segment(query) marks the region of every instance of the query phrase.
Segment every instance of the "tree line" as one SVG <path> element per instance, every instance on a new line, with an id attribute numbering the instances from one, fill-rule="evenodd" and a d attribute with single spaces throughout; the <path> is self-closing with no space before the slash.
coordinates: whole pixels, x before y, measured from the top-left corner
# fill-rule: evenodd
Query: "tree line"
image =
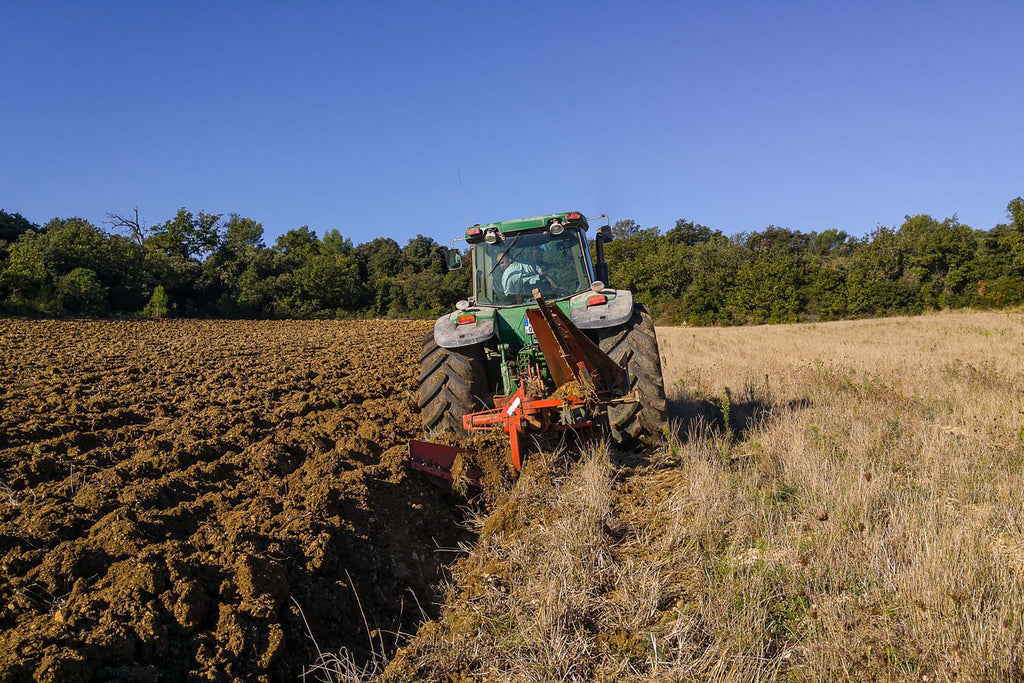
<path id="1" fill-rule="evenodd" d="M 1017 197 L 1007 204 L 1008 222 L 983 231 L 960 223 L 956 217 L 938 220 L 926 215 L 907 216 L 898 228 L 880 227 L 861 239 L 835 229 L 805 233 L 775 226 L 731 236 L 691 221 L 681 220 L 664 233 L 657 228 L 644 229 L 632 221 L 621 221 L 612 228 L 617 239 L 605 247 L 615 286 L 634 290 L 640 300 L 648 302 L 662 323 L 716 324 L 725 325 L 812 321 L 900 314 L 965 307 L 992 308 L 1024 304 L 1024 199 Z"/>
<path id="2" fill-rule="evenodd" d="M 261 224 L 252 218 L 181 210 L 170 220 L 148 227 L 135 212 L 127 215 L 110 214 L 102 229 L 81 218 L 56 218 L 39 227 L 18 214 L 0 210 L 0 314 L 32 317 L 202 317 L 261 318 L 434 317 L 450 309 L 471 290 L 469 268 L 447 271 L 444 246 L 421 234 L 402 244 L 384 236 L 357 245 L 334 229 L 320 235 L 305 226 L 287 231 L 267 246 Z M 632 289 L 640 300 L 649 303 L 660 322 L 702 325 L 828 320 L 964 307 L 1002 307 L 1024 303 L 1024 199 L 1017 197 L 1007 205 L 1008 222 L 983 231 L 960 223 L 956 217 L 938 220 L 926 215 L 908 216 L 900 227 L 881 227 L 860 239 L 834 229 L 805 233 L 771 225 L 762 230 L 729 236 L 720 231 L 682 218 L 668 231 L 623 219 L 613 226 L 614 239 L 605 249 L 614 287 Z"/>
<path id="3" fill-rule="evenodd" d="M 270 247 L 263 242 L 263 225 L 248 217 L 191 212 L 182 207 L 172 219 L 150 227 L 142 223 L 136 213 L 127 216 L 111 214 L 104 230 L 81 218 L 56 218 L 39 227 L 18 215 L 0 211 L 0 312 L 19 316 L 295 318 L 335 318 L 365 316 L 427 317 L 439 314 L 465 296 L 471 284 L 466 269 L 447 272 L 444 266 L 445 247 L 420 234 L 401 246 L 392 238 L 380 237 L 356 246 L 336 230 L 327 230 L 322 236 L 305 226 L 285 232 Z"/>

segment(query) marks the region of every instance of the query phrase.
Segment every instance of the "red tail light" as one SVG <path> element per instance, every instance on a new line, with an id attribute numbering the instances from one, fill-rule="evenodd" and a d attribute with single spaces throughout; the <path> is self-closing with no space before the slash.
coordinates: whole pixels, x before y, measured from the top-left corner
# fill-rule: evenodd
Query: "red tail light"
<path id="1" fill-rule="evenodd" d="M 566 214 L 566 220 L 578 220 L 581 218 L 581 214 L 578 212 L 571 212 Z"/>
<path id="2" fill-rule="evenodd" d="M 599 294 L 588 297 L 587 302 L 587 307 L 591 306 L 605 304 L 607 303 L 607 298 L 604 294 Z"/>
<path id="3" fill-rule="evenodd" d="M 475 323 L 475 314 L 467 314 L 465 315 L 460 315 L 457 320 L 457 324 L 459 325 Z"/>

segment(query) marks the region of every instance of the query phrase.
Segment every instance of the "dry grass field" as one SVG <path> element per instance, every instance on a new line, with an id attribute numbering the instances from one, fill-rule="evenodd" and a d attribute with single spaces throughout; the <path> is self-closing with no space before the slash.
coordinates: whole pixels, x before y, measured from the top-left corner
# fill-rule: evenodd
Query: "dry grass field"
<path id="1" fill-rule="evenodd" d="M 1024 676 L 1024 315 L 1005 313 L 947 313 L 922 317 L 768 327 L 659 329 L 663 364 L 676 422 L 663 451 L 641 458 L 596 449 L 576 464 L 557 454 L 533 459 L 512 497 L 479 524 L 480 542 L 456 567 L 441 618 L 426 625 L 392 661 L 384 680 L 518 681 L 855 680 L 1021 680 Z"/>

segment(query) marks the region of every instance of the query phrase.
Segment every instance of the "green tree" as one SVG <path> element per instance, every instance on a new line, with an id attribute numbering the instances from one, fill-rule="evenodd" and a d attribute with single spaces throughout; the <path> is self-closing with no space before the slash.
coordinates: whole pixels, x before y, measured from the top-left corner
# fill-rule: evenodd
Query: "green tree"
<path id="1" fill-rule="evenodd" d="M 646 301 L 650 298 L 653 280 L 657 275 L 657 265 L 650 259 L 664 241 L 660 238 L 660 229 L 656 227 L 643 229 L 632 220 L 617 221 L 613 229 L 614 240 L 605 246 L 605 256 L 609 266 L 609 278 L 617 288 L 633 290 L 641 300 Z"/>
<path id="2" fill-rule="evenodd" d="M 146 265 L 154 280 L 164 287 L 172 308 L 185 315 L 194 315 L 211 308 L 219 293 L 215 279 L 209 279 L 202 265 L 207 256 L 219 248 L 222 240 L 220 214 L 193 213 L 182 207 L 173 219 L 150 228 L 143 242 L 146 252 Z"/>
<path id="3" fill-rule="evenodd" d="M 955 216 L 940 222 L 927 215 L 908 216 L 898 232 L 904 270 L 903 275 L 907 286 L 915 290 L 921 306 L 927 308 L 937 308 L 968 303 L 971 291 L 978 281 L 974 263 L 978 243 L 972 229 L 959 223 Z"/>
<path id="4" fill-rule="evenodd" d="M 1020 231 L 1024 231 L 1024 198 L 1018 196 L 1010 201 L 1007 206 L 1007 213 L 1013 227 Z"/>
<path id="5" fill-rule="evenodd" d="M 292 229 L 279 236 L 275 242 L 273 249 L 275 256 L 275 268 L 280 272 L 294 271 L 314 255 L 318 253 L 320 248 L 320 241 L 315 232 L 306 225 L 300 228 Z"/>
<path id="6" fill-rule="evenodd" d="M 856 242 L 846 232 L 834 228 L 818 232 L 812 232 L 807 236 L 806 243 L 809 253 L 821 259 L 832 257 L 836 258 L 849 255 L 856 246 Z"/>
<path id="7" fill-rule="evenodd" d="M 237 256 L 241 256 L 249 252 L 265 248 L 263 240 L 264 230 L 262 224 L 251 218 L 243 217 L 233 212 L 223 226 L 223 238 L 222 245 L 225 250 Z"/>
<path id="8" fill-rule="evenodd" d="M 972 301 L 973 305 L 984 307 L 1002 307 L 1024 301 L 1024 199 L 1017 197 L 1009 202 L 1006 208 L 1010 223 L 997 225 L 992 230 L 978 234 L 978 246 L 976 258 L 978 281 Z"/>
<path id="9" fill-rule="evenodd" d="M 816 320 L 834 320 L 847 316 L 847 281 L 850 257 L 859 243 L 843 231 L 834 228 L 808 233 L 806 241 L 806 250 L 803 257 L 805 272 L 803 297 L 806 317 Z"/>
<path id="10" fill-rule="evenodd" d="M 665 234 L 666 241 L 673 243 L 677 243 L 692 247 L 709 241 L 716 232 L 709 228 L 700 224 L 684 219 L 678 219 L 673 228 L 668 230 Z"/>
<path id="11" fill-rule="evenodd" d="M 280 262 L 284 267 L 295 266 L 277 276 L 275 284 L 274 313 L 280 317 L 339 317 L 358 313 L 362 303 L 362 289 L 359 265 L 350 240 L 345 238 L 336 230 L 328 230 L 321 241 L 307 227 L 296 231 L 291 231 L 278 240 L 276 247 L 280 248 Z"/>
<path id="12" fill-rule="evenodd" d="M 211 302 L 212 312 L 221 317 L 233 317 L 241 315 L 258 316 L 263 312 L 261 306 L 253 306 L 252 298 L 242 295 L 243 279 L 248 287 L 253 281 L 267 277 L 270 273 L 270 265 L 272 258 L 263 241 L 263 226 L 253 219 L 231 214 L 221 227 L 222 236 L 216 249 L 203 261 L 199 288 Z"/>
<path id="13" fill-rule="evenodd" d="M 847 283 L 848 313 L 854 316 L 884 315 L 901 312 L 920 312 L 923 308 L 914 289 L 903 277 L 904 256 L 898 234 L 892 228 L 880 227 L 871 233 L 856 250 L 851 260 Z"/>
<path id="14" fill-rule="evenodd" d="M 616 222 L 612 227 L 612 232 L 614 239 L 619 240 L 628 238 L 634 236 L 642 229 L 638 223 L 631 219 L 624 219 Z"/>
<path id="15" fill-rule="evenodd" d="M 1006 232 L 1005 245 L 1009 250 L 1012 256 L 1012 267 L 1017 275 L 1024 276 L 1024 198 L 1018 196 L 1009 202 L 1006 210 L 1011 221 L 1011 230 Z"/>
<path id="16" fill-rule="evenodd" d="M 726 298 L 728 308 L 737 315 L 740 322 L 763 323 L 795 322 L 804 309 L 803 292 L 803 270 L 799 259 L 793 254 L 764 252 L 745 259 Z"/>
<path id="17" fill-rule="evenodd" d="M 681 304 L 681 313 L 690 324 L 698 325 L 719 324 L 732 324 L 735 320 L 735 313 L 728 308 L 727 303 L 728 292 L 734 285 L 735 277 L 743 261 L 743 251 L 741 245 L 719 233 L 706 242 L 694 246 L 690 252 L 692 279 L 683 294 Z"/>
<path id="18" fill-rule="evenodd" d="M 30 315 L 48 314 L 52 315 L 57 313 L 52 304 L 53 294 L 53 284 L 46 267 L 46 244 L 39 233 L 31 230 L 20 236 L 18 240 L 9 247 L 8 259 L 0 276 L 0 290 L 4 295 L 3 305 L 6 310 L 14 313 Z"/>
<path id="19" fill-rule="evenodd" d="M 96 227 L 82 218 L 52 219 L 40 231 L 30 230 L 21 234 L 17 241 L 8 247 L 8 258 L 0 282 L 7 295 L 7 308 L 24 314 L 37 315 L 60 315 L 64 312 L 58 299 L 58 286 L 64 276 L 79 268 L 90 269 L 94 274 L 106 272 L 112 264 L 106 236 Z"/>
<path id="20" fill-rule="evenodd" d="M 402 250 L 396 241 L 390 238 L 380 237 L 356 247 L 356 253 L 360 266 L 361 275 L 366 285 L 367 302 L 373 314 L 384 315 L 389 312 L 396 293 L 396 278 L 402 266 Z"/>
<path id="21" fill-rule="evenodd" d="M 5 243 L 15 242 L 21 235 L 31 230 L 38 230 L 38 226 L 32 223 L 16 212 L 12 214 L 0 209 L 0 247 Z"/>
<path id="22" fill-rule="evenodd" d="M 65 314 L 73 316 L 81 316 L 98 317 L 108 313 L 107 288 L 103 286 L 93 270 L 79 267 L 64 275 L 58 280 L 56 288 L 56 297 L 58 309 Z"/>
<path id="23" fill-rule="evenodd" d="M 142 245 L 121 235 L 108 235 L 105 240 L 102 261 L 97 274 L 107 291 L 111 311 L 124 314 L 135 314 L 146 300 L 146 293 L 152 286 L 152 275 L 147 268 L 146 251 Z"/>
<path id="24" fill-rule="evenodd" d="M 174 218 L 150 229 L 149 235 L 144 240 L 149 248 L 162 252 L 169 257 L 178 261 L 200 260 L 215 249 L 220 244 L 220 214 L 208 214 L 201 211 L 196 216 L 182 206 Z"/>
<path id="25" fill-rule="evenodd" d="M 444 260 L 445 248 L 429 237 L 418 234 L 415 238 L 410 239 L 402 251 L 404 266 L 412 268 L 414 272 L 429 271 L 442 276 L 444 272 Z"/>

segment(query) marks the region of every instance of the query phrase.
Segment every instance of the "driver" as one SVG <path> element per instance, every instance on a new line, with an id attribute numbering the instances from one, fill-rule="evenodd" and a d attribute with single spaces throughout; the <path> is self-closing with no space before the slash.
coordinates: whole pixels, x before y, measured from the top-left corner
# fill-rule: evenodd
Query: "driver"
<path id="1" fill-rule="evenodd" d="M 502 257 L 500 263 L 505 270 L 502 275 L 501 285 L 507 296 L 529 296 L 534 288 L 538 287 L 542 281 L 546 282 L 556 291 L 560 289 L 550 276 L 542 271 L 539 265 L 540 259 L 540 251 L 535 245 L 519 252 L 518 258 L 513 257 L 511 253 L 506 252 Z"/>

